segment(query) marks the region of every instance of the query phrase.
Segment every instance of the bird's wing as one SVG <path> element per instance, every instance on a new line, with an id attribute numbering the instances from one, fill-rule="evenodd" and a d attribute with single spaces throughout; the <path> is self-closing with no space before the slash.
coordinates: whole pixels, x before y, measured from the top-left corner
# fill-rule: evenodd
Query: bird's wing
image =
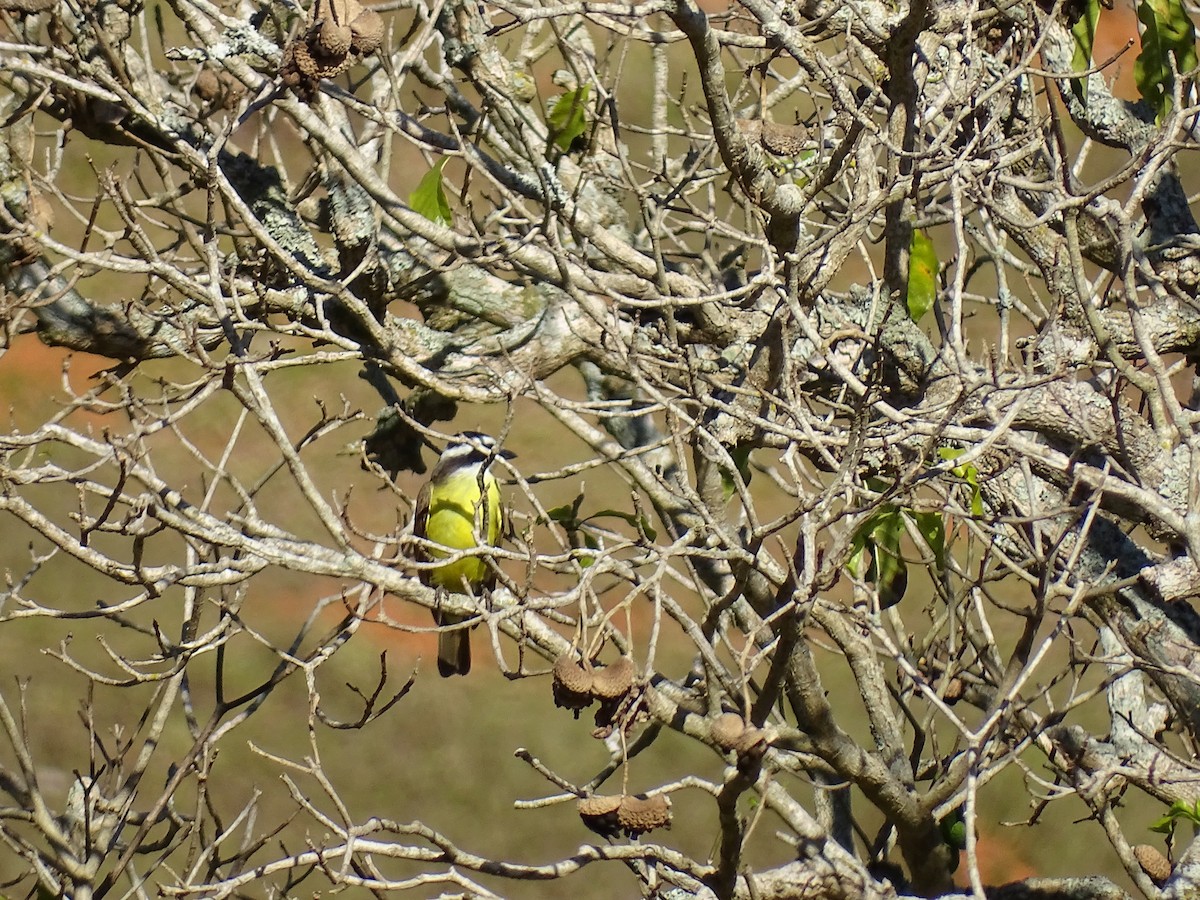
<path id="1" fill-rule="evenodd" d="M 426 537 L 432 488 L 431 481 L 427 481 L 420 490 L 415 501 L 413 524 L 413 533 L 415 537 L 423 539 Z M 419 561 L 429 561 L 430 558 L 425 546 L 419 545 L 414 550 L 414 557 Z M 423 582 L 428 575 L 429 570 L 423 569 L 419 572 Z"/>
<path id="2" fill-rule="evenodd" d="M 496 537 L 495 546 L 511 537 L 510 533 L 511 519 L 503 499 L 499 483 L 497 482 L 498 511 L 499 521 Z M 497 581 L 497 573 L 494 567 L 496 563 L 494 557 L 491 561 L 485 562 L 486 570 L 484 587 L 490 592 L 495 589 Z M 484 496 L 488 496 L 485 491 Z"/>

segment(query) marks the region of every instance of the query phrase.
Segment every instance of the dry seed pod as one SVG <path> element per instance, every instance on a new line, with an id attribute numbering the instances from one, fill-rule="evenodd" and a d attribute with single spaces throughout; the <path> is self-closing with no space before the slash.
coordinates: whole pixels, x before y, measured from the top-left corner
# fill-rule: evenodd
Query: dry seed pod
<path id="1" fill-rule="evenodd" d="M 736 125 L 748 141 L 759 143 L 771 155 L 793 157 L 798 156 L 807 148 L 812 146 L 807 127 L 802 124 L 786 125 L 767 120 L 757 119 L 736 119 Z"/>
<path id="2" fill-rule="evenodd" d="M 555 662 L 553 668 L 553 677 L 556 683 L 562 684 L 564 688 L 574 693 L 590 695 L 592 690 L 593 674 L 585 669 L 570 655 L 562 655 Z"/>
<path id="3" fill-rule="evenodd" d="M 739 756 L 761 756 L 767 748 L 768 744 L 765 733 L 760 729 L 751 727 L 746 729 L 740 736 L 733 747 Z"/>
<path id="4" fill-rule="evenodd" d="M 349 25 L 340 23 L 331 16 L 322 20 L 319 26 L 319 36 L 317 40 L 324 55 L 331 56 L 344 56 L 349 52 L 351 45 L 351 31 Z"/>
<path id="5" fill-rule="evenodd" d="M 714 721 L 711 727 L 711 735 L 714 742 L 723 750 L 732 750 L 736 748 L 739 741 L 746 729 L 745 723 L 742 717 L 736 713 L 729 712 L 718 716 Z"/>
<path id="6" fill-rule="evenodd" d="M 624 798 L 615 796 L 592 796 L 579 799 L 577 806 L 578 813 L 585 826 L 590 830 L 604 837 L 611 838 L 618 836 L 622 827 L 618 819 L 618 811 Z"/>
<path id="7" fill-rule="evenodd" d="M 634 663 L 630 657 L 623 656 L 611 665 L 600 670 L 594 674 L 592 681 L 592 694 L 600 700 L 608 700 L 623 696 L 632 688 L 636 672 Z"/>
<path id="8" fill-rule="evenodd" d="M 590 705 L 593 699 L 592 692 L 593 674 L 582 667 L 569 655 L 562 655 L 556 661 L 553 668 L 553 682 L 552 687 L 555 705 L 573 710 L 577 719 L 579 711 Z"/>
<path id="9" fill-rule="evenodd" d="M 212 110 L 221 109 L 234 109 L 245 93 L 245 87 L 229 73 L 224 71 L 218 72 L 205 67 L 198 72 L 192 89 L 194 94 Z"/>
<path id="10" fill-rule="evenodd" d="M 640 796 L 627 796 L 623 798 L 617 811 L 617 818 L 622 830 L 631 837 L 646 833 L 657 828 L 669 828 L 672 820 L 670 799 L 663 794 L 648 798 Z"/>
<path id="11" fill-rule="evenodd" d="M 1143 844 L 1132 847 L 1133 855 L 1145 873 L 1156 885 L 1160 886 L 1167 881 L 1171 874 L 1172 867 L 1168 859 L 1155 847 Z"/>
<path id="12" fill-rule="evenodd" d="M 381 45 L 384 32 L 384 23 L 382 18 L 372 10 L 363 10 L 351 24 L 351 50 L 358 55 L 365 56 L 373 54 Z"/>
<path id="13" fill-rule="evenodd" d="M 965 692 L 965 685 L 961 678 L 957 677 L 953 677 L 947 684 L 945 692 L 945 699 L 948 705 L 953 705 L 959 701 L 963 696 Z"/>
<path id="14" fill-rule="evenodd" d="M 312 99 L 320 79 L 335 77 L 378 49 L 384 32 L 384 20 L 373 10 L 364 8 L 357 0 L 316 0 L 309 11 L 305 29 L 285 46 L 279 73 L 283 83 L 295 89 L 306 99 Z"/>

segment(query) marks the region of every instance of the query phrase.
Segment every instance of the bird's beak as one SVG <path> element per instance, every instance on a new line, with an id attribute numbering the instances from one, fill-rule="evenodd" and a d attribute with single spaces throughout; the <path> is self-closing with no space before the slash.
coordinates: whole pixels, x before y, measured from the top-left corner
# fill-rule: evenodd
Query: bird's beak
<path id="1" fill-rule="evenodd" d="M 517 454 L 510 450 L 503 448 L 496 451 L 496 456 L 507 460 L 516 458 Z"/>

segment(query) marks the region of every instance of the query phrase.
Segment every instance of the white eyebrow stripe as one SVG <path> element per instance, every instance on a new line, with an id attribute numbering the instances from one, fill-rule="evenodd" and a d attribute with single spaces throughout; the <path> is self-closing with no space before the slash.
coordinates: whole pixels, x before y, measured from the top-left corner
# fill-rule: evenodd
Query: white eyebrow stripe
<path id="1" fill-rule="evenodd" d="M 489 451 L 494 450 L 496 446 L 496 440 L 488 435 L 476 433 L 462 434 L 457 441 L 459 446 L 468 446 L 474 448 L 480 448 Z"/>
<path id="2" fill-rule="evenodd" d="M 443 452 L 440 461 L 447 466 L 461 465 L 468 461 L 471 456 L 475 451 L 469 444 L 457 444 L 449 447 Z"/>

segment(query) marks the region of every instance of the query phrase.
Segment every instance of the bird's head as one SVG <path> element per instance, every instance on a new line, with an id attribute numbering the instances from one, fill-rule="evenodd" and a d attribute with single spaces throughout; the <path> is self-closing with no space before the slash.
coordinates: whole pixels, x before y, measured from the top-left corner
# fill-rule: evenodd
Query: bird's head
<path id="1" fill-rule="evenodd" d="M 456 467 L 488 462 L 497 458 L 511 459 L 516 456 L 513 452 L 499 447 L 495 438 L 485 433 L 470 431 L 465 431 L 454 435 L 441 455 L 440 463 L 447 467 Z"/>

